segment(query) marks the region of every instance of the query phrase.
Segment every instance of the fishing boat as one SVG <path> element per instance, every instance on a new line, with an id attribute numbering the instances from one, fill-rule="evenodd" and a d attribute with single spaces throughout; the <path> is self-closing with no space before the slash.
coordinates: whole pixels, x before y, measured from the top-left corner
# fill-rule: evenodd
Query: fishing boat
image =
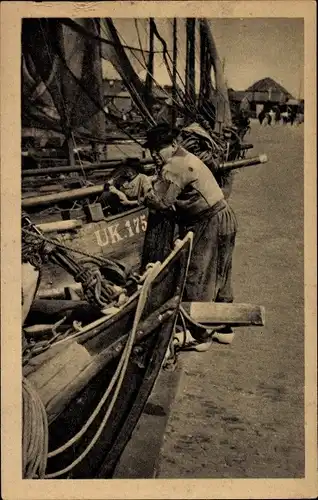
<path id="1" fill-rule="evenodd" d="M 196 121 L 199 115 L 209 118 L 217 155 L 223 147 L 223 162 L 242 159 L 242 152 L 252 146 L 235 143 L 222 135 L 222 129 L 233 124 L 222 67 L 208 21 L 204 19 L 42 19 L 23 19 L 22 35 L 22 134 L 25 142 L 30 135 L 58 139 L 64 147 L 58 150 L 29 152 L 35 163 L 27 168 L 22 168 L 22 208 L 52 236 L 75 248 L 126 261 L 128 265 L 138 268 L 146 228 L 148 212 L 141 206 L 114 214 L 98 206 L 98 198 L 103 190 L 101 182 L 114 175 L 125 159 L 122 152 L 113 159 L 106 159 L 101 152 L 106 148 L 123 148 L 124 138 L 134 150 L 133 156 L 140 156 L 140 165 L 145 173 L 153 173 L 155 167 L 151 158 L 144 158 L 142 146 L 146 129 L 158 121 L 168 120 L 174 126 L 179 119 L 186 126 Z M 132 106 L 138 117 L 138 133 L 121 118 L 115 105 L 108 104 L 105 112 L 103 92 L 103 77 L 119 79 L 130 95 Z M 55 275 L 47 268 L 47 279 L 41 284 L 55 289 L 64 285 L 67 276 Z M 164 70 L 170 83 L 169 89 L 158 82 L 158 70 Z M 83 160 L 83 150 L 89 149 L 96 162 Z M 66 157 L 61 164 L 61 150 Z M 162 96 L 167 102 L 163 107 Z M 44 51 L 37 51 L 40 45 Z"/>
<path id="2" fill-rule="evenodd" d="M 131 274 L 109 259 L 97 259 L 93 257 L 79 262 L 62 244 L 49 242 L 25 214 L 22 223 L 23 243 L 22 371 L 23 411 L 23 477 L 27 479 L 60 479 L 111 478 L 168 354 L 174 358 L 174 335 L 179 314 L 184 327 L 184 335 L 187 336 L 186 325 L 202 328 L 227 324 L 238 326 L 264 326 L 264 311 L 262 307 L 243 304 L 181 303 L 192 247 L 192 233 L 188 233 L 183 240 L 176 240 L 172 250 L 164 261 L 151 264 L 143 275 Z M 41 264 L 47 259 L 62 267 L 81 283 L 81 294 L 73 293 L 58 299 L 39 299 L 37 293 L 41 272 Z"/>
<path id="3" fill-rule="evenodd" d="M 131 295 L 127 296 L 123 304 L 112 302 L 101 309 L 96 302 L 78 298 L 54 300 L 36 299 L 36 287 L 26 287 L 23 335 L 23 453 L 25 478 L 75 478 L 110 477 L 140 415 L 159 372 L 169 345 L 179 309 L 191 251 L 192 236 L 190 232 L 185 239 L 176 243 L 175 248 L 164 262 L 155 264 L 138 281 L 138 286 L 127 277 L 126 290 L 133 286 Z M 50 258 L 63 264 L 68 269 L 78 268 L 76 262 L 61 249 L 50 249 Z M 24 266 L 33 266 L 26 260 Z M 110 267 L 106 273 L 109 279 Z"/>
<path id="4" fill-rule="evenodd" d="M 104 189 L 105 178 L 115 178 L 124 158 L 84 163 L 78 154 L 80 141 L 93 142 L 91 151 L 98 156 L 104 144 L 118 139 L 119 135 L 109 136 L 109 123 L 132 141 L 140 155 L 146 129 L 157 122 L 154 117 L 157 58 L 163 62 L 172 83 L 171 96 L 173 106 L 167 106 L 168 119 L 173 126 L 181 117 L 185 126 L 191 125 L 198 118 L 198 111 L 209 114 L 215 129 L 210 131 L 212 154 L 220 147 L 225 153 L 222 169 L 230 169 L 261 163 L 262 158 L 241 159 L 241 150 L 223 135 L 222 126 L 232 126 L 227 94 L 214 42 L 206 20 L 121 20 L 135 27 L 139 46 L 131 45 L 125 38 L 126 26 L 120 26 L 120 20 L 104 19 L 24 19 L 22 32 L 23 130 L 41 128 L 63 139 L 68 164 L 56 162 L 52 156 L 37 158 L 36 165 L 22 170 L 23 213 L 22 238 L 23 275 L 28 283 L 23 292 L 22 360 L 23 364 L 23 478 L 60 479 L 110 478 L 137 422 L 171 346 L 178 315 L 183 315 L 184 324 L 195 321 L 210 325 L 264 325 L 263 309 L 249 305 L 203 304 L 203 310 L 195 304 L 181 304 L 193 239 L 191 232 L 181 241 L 177 240 L 172 251 L 159 262 L 140 270 L 144 238 L 147 227 L 148 211 L 142 206 L 112 214 L 103 211 L 98 200 Z M 101 90 L 101 60 L 117 71 L 129 92 L 140 117 L 138 135 L 125 125 L 113 111 L 104 111 Z M 147 51 L 141 39 L 138 23 L 147 23 Z M 153 169 L 152 159 L 141 157 L 139 163 L 146 169 Z M 178 57 L 182 28 L 186 57 Z M 199 71 L 195 71 L 197 40 L 200 45 Z M 199 99 L 194 90 L 199 75 Z M 140 76 L 140 68 L 146 71 L 144 80 Z M 55 159 L 66 161 L 58 152 Z M 216 80 L 212 84 L 211 67 Z M 206 109 L 206 101 L 213 104 Z"/>

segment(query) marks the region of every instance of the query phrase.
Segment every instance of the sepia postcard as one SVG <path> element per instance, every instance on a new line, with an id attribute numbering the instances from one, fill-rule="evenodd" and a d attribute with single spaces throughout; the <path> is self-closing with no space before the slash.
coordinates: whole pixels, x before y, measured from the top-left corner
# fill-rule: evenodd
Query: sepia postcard
<path id="1" fill-rule="evenodd" d="M 316 13 L 313 1 L 138 1 L 46 2 L 6 1 L 1 4 L 1 457 L 2 496 L 6 500 L 113 499 L 315 498 L 317 494 L 317 393 L 316 72 Z"/>

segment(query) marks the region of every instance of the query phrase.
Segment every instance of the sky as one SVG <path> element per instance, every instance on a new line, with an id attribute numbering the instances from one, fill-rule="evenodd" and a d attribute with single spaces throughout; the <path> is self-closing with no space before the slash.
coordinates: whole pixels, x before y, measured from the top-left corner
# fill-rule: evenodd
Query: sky
<path id="1" fill-rule="evenodd" d="M 303 20 L 295 18 L 284 19 L 272 18 L 260 19 L 224 19 L 210 20 L 210 25 L 221 59 L 225 58 L 225 76 L 229 86 L 237 90 L 244 90 L 258 80 L 266 77 L 270 77 L 279 83 L 295 97 L 303 97 L 304 49 L 304 33 Z"/>
<path id="2" fill-rule="evenodd" d="M 257 18 L 251 19 L 220 18 L 209 20 L 212 33 L 221 59 L 224 63 L 225 76 L 228 86 L 236 90 L 245 90 L 251 85 L 262 78 L 270 77 L 279 83 L 296 98 L 303 97 L 304 47 L 304 33 L 303 20 L 295 18 Z M 148 25 L 147 20 L 138 19 L 137 23 L 132 19 L 113 19 L 115 25 L 122 38 L 122 42 L 129 45 L 146 48 L 148 44 Z M 179 72 L 183 76 L 185 64 L 185 19 L 178 19 L 178 30 Z M 155 19 L 160 33 L 167 43 L 168 49 L 172 50 L 172 19 Z M 171 81 L 163 63 L 162 56 L 158 54 L 155 57 L 155 78 L 161 85 L 170 83 Z M 134 61 L 135 69 L 141 76 L 145 76 L 135 57 L 130 59 Z M 109 63 L 104 63 L 104 75 L 112 79 Z M 156 40 L 155 49 L 160 50 L 162 45 Z M 197 88 L 199 75 L 197 74 Z"/>

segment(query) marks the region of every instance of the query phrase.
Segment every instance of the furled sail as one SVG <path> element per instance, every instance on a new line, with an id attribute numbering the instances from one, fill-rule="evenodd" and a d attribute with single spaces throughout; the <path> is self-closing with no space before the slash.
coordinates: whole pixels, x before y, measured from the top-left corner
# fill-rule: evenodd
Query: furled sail
<path id="1" fill-rule="evenodd" d="M 22 69 L 22 126 L 34 126 L 34 122 L 38 122 L 39 126 L 45 128 L 50 126 L 54 129 L 60 131 L 67 137 L 76 130 L 90 130 L 92 135 L 102 138 L 105 134 L 105 129 L 102 108 L 102 79 L 100 67 L 100 56 L 99 45 L 87 37 L 83 36 L 56 19 L 24 19 L 22 27 L 22 56 L 23 60 Z M 97 35 L 98 28 L 94 19 L 77 19 L 76 23 L 93 33 Z"/>
<path id="2" fill-rule="evenodd" d="M 110 122 L 127 134 L 119 113 L 114 110 L 105 109 L 103 78 L 116 79 L 123 82 L 119 92 L 124 89 L 129 92 L 134 108 L 142 119 L 142 126 L 146 128 L 163 119 L 170 121 L 169 116 L 155 112 L 154 104 L 161 109 L 164 101 L 167 109 L 191 122 L 200 114 L 216 125 L 230 124 L 231 120 L 228 97 L 221 66 L 208 21 L 204 19 L 175 19 L 160 18 L 134 19 L 86 18 L 80 19 L 32 18 L 23 20 L 22 31 L 22 127 L 37 127 L 62 133 L 66 138 L 74 134 L 103 140 L 106 136 L 105 123 Z"/>
<path id="3" fill-rule="evenodd" d="M 227 88 L 224 78 L 222 66 L 213 37 L 208 20 L 206 19 L 200 19 L 201 62 L 201 71 L 199 105 L 199 111 L 202 112 L 202 107 L 208 108 L 209 114 L 214 114 L 215 120 L 214 127 L 216 131 L 220 131 L 222 125 L 228 126 L 232 125 L 230 105 Z"/>

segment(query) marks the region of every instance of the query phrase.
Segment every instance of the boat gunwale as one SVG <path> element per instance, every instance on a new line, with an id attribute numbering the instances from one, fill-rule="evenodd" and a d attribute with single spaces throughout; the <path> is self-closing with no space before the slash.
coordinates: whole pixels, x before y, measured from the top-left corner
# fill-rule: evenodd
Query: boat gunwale
<path id="1" fill-rule="evenodd" d="M 100 318 L 85 326 L 82 331 L 78 332 L 72 336 L 61 340 L 55 343 L 54 346 L 61 345 L 62 343 L 66 345 L 75 339 L 82 344 L 100 332 L 95 330 L 102 326 L 103 328 L 107 328 L 111 326 L 126 313 L 135 306 L 135 302 L 138 300 L 141 290 L 137 290 L 127 301 L 127 302 L 111 315 Z M 187 244 L 191 246 L 192 238 L 192 233 L 188 233 L 175 247 L 165 260 L 161 264 L 160 270 L 153 283 L 151 288 L 153 288 L 161 282 L 164 277 L 163 273 L 171 262 L 186 249 Z"/>

